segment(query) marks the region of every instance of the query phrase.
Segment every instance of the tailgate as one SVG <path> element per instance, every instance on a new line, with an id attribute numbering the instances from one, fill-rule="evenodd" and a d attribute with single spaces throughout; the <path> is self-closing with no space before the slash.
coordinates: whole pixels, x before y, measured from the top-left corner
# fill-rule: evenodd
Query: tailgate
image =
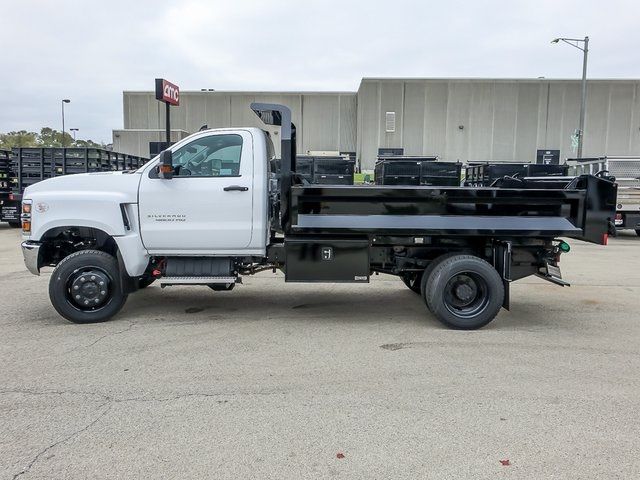
<path id="1" fill-rule="evenodd" d="M 617 185 L 611 181 L 606 179 L 589 175 L 585 175 L 577 178 L 577 188 L 581 189 L 586 188 L 585 200 L 583 205 L 582 218 L 583 240 L 598 244 L 606 244 L 608 233 L 614 229 L 613 224 L 616 212 L 616 205 Z"/>

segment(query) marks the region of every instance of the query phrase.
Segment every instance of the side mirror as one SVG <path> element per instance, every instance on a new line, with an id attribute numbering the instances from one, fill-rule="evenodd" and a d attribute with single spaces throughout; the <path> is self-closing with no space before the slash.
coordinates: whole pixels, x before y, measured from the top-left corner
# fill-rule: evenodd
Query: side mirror
<path id="1" fill-rule="evenodd" d="M 174 171 L 172 159 L 172 151 L 167 149 L 161 152 L 158 167 L 158 174 L 159 178 L 166 179 L 172 179 L 173 177 Z"/>

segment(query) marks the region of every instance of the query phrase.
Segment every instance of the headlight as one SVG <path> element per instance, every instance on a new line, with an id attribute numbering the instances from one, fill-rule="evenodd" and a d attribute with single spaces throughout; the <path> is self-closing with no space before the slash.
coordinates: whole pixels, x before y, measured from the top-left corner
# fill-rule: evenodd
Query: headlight
<path id="1" fill-rule="evenodd" d="M 32 200 L 23 200 L 22 205 L 22 212 L 21 216 L 22 228 L 22 234 L 31 234 L 31 224 Z"/>

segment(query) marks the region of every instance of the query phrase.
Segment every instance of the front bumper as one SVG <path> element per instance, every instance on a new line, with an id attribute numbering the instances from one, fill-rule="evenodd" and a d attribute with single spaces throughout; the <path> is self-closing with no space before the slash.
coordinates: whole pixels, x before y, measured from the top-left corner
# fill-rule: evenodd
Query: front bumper
<path id="1" fill-rule="evenodd" d="M 39 266 L 39 259 L 41 243 L 29 241 L 24 241 L 21 245 L 24 261 L 27 268 L 32 274 L 36 275 L 40 275 Z"/>

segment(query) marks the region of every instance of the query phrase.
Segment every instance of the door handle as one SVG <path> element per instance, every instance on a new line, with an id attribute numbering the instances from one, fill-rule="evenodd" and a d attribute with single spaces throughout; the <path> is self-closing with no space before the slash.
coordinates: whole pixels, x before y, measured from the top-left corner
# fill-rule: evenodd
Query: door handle
<path id="1" fill-rule="evenodd" d="M 230 185 L 232 186 L 227 186 L 222 189 L 225 191 L 248 191 L 249 189 L 248 187 L 236 185 Z"/>

